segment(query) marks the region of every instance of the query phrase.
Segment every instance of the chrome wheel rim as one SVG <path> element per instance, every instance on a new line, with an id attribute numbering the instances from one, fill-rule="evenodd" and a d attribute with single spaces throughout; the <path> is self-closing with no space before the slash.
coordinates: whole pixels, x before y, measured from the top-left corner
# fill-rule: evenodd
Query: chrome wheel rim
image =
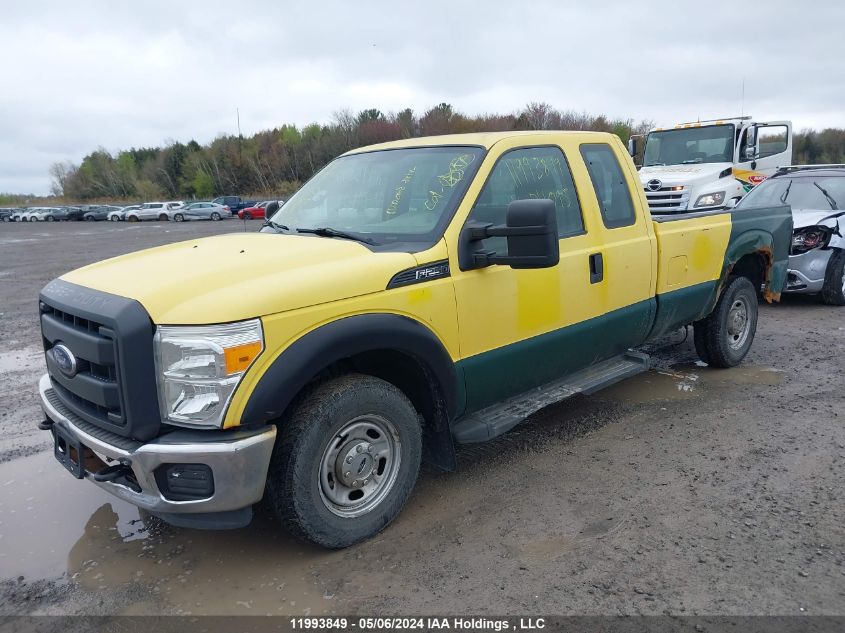
<path id="1" fill-rule="evenodd" d="M 727 318 L 727 342 L 732 349 L 741 349 L 747 341 L 751 326 L 750 309 L 746 297 L 739 297 L 734 301 L 729 310 Z"/>
<path id="2" fill-rule="evenodd" d="M 347 422 L 330 440 L 320 461 L 319 482 L 320 496 L 327 509 L 337 516 L 348 518 L 359 517 L 371 511 L 382 502 L 392 489 L 396 482 L 401 461 L 401 442 L 395 426 L 388 420 L 378 415 L 364 415 Z"/>

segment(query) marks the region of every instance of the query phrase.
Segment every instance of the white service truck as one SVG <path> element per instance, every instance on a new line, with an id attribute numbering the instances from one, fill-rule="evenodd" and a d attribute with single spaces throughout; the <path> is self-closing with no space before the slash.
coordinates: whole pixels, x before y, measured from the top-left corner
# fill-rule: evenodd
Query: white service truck
<path id="1" fill-rule="evenodd" d="M 788 121 L 754 122 L 750 116 L 738 117 L 678 124 L 671 128 L 656 128 L 647 134 L 639 174 L 652 214 L 703 211 L 732 207 L 752 188 L 778 169 L 792 164 L 792 123 Z M 640 137 L 631 137 L 628 148 L 633 157 L 638 155 Z"/>

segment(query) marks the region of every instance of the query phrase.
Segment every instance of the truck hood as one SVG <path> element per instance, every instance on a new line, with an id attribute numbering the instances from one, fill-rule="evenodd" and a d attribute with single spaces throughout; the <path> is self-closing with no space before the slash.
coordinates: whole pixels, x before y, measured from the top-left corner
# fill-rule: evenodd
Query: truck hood
<path id="1" fill-rule="evenodd" d="M 654 179 L 660 180 L 664 186 L 683 185 L 693 186 L 717 180 L 721 172 L 732 167 L 732 163 L 707 163 L 683 165 L 653 166 L 641 168 L 639 172 L 640 179 L 643 185 Z"/>
<path id="2" fill-rule="evenodd" d="M 156 324 L 205 324 L 237 321 L 344 299 L 384 290 L 395 272 L 417 265 L 415 259 L 410 253 L 374 253 L 360 243 L 340 239 L 265 233 L 235 233 L 177 243 L 141 251 L 102 261 L 67 273 L 61 278 L 72 283 L 137 300 L 142 304 Z"/>
<path id="3" fill-rule="evenodd" d="M 827 218 L 830 218 L 823 222 L 824 225 L 832 228 L 836 226 L 837 218 L 830 217 L 844 212 L 831 210 L 822 211 L 814 209 L 792 209 L 793 217 L 793 227 L 796 229 L 817 225 Z M 845 215 L 839 217 L 840 225 L 845 225 Z"/>

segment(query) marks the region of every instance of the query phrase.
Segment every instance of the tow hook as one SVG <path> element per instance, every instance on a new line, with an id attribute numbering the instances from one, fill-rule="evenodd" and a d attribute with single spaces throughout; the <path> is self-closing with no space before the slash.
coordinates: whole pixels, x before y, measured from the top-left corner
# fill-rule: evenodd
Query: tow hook
<path id="1" fill-rule="evenodd" d="M 44 420 L 38 423 L 38 429 L 43 431 L 50 430 L 54 423 L 51 419 L 45 418 Z"/>
<path id="2" fill-rule="evenodd" d="M 112 482 L 119 483 L 128 487 L 137 493 L 142 491 L 135 480 L 130 461 L 125 459 L 119 463 L 109 466 L 95 473 L 90 473 L 90 478 L 97 482 Z"/>

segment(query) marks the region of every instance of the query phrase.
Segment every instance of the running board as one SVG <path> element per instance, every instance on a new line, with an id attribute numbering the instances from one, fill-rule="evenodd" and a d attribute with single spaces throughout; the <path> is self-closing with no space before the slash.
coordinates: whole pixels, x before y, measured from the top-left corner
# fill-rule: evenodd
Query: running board
<path id="1" fill-rule="evenodd" d="M 459 443 L 474 443 L 490 440 L 508 431 L 532 414 L 547 406 L 561 401 L 576 394 L 590 394 L 625 379 L 648 370 L 650 366 L 649 356 L 645 353 L 630 351 L 625 354 L 596 364 L 556 381 L 551 382 L 541 387 L 533 389 L 471 414 L 457 421 L 452 430 L 455 441 Z"/>

